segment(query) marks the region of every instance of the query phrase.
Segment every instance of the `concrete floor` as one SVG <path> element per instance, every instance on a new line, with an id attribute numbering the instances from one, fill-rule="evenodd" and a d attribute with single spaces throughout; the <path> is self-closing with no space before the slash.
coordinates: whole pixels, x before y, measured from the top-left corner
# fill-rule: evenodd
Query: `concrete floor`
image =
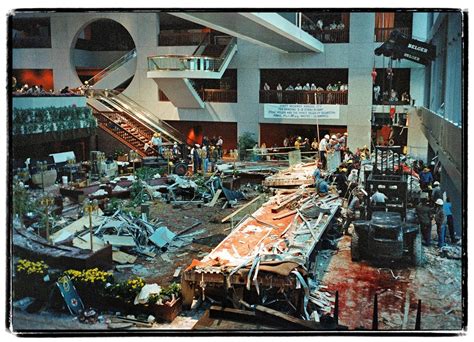
<path id="1" fill-rule="evenodd" d="M 412 267 L 406 264 L 376 264 L 366 261 L 352 262 L 350 254 L 350 237 L 345 235 L 338 245 L 339 251 L 327 259 L 319 257 L 320 278 L 330 291 L 339 291 L 339 323 L 348 326 L 350 330 L 360 328 L 371 329 L 372 325 L 374 294 L 378 294 L 379 330 L 414 330 L 418 299 L 422 300 L 421 330 L 458 330 L 462 328 L 461 260 L 448 259 L 438 256 L 438 251 L 435 246 L 423 247 L 426 261 L 425 265 L 418 267 Z M 408 315 L 405 324 L 403 321 L 407 303 L 409 303 Z"/>

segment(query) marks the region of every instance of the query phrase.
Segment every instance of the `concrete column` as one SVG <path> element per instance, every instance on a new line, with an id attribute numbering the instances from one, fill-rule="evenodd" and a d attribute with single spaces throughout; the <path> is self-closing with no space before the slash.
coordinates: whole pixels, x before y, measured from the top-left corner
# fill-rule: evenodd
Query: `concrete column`
<path id="1" fill-rule="evenodd" d="M 426 72 L 425 68 L 410 68 L 410 94 L 412 99 L 416 100 L 415 106 L 424 106 L 425 84 L 425 78 Z"/>
<path id="2" fill-rule="evenodd" d="M 419 160 L 423 160 L 426 164 L 428 153 L 428 141 L 425 136 L 422 132 L 421 123 L 421 119 L 416 109 L 411 109 L 408 113 L 408 133 L 407 140 L 408 154 L 413 157 Z"/>
<path id="3" fill-rule="evenodd" d="M 428 27 L 428 19 L 429 13 L 425 12 L 413 12 L 412 36 L 416 39 L 424 41 L 427 39 Z"/>

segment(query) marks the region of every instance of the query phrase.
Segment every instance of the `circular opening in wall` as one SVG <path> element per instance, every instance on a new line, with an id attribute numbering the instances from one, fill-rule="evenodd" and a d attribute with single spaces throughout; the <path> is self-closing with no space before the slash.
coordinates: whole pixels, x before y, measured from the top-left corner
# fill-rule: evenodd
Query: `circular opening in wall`
<path id="1" fill-rule="evenodd" d="M 113 20 L 109 19 L 100 19 L 92 22 L 86 26 L 78 33 L 73 51 L 73 63 L 79 78 L 83 84 L 88 84 L 96 89 L 114 89 L 120 91 L 125 90 L 132 80 L 135 74 L 136 68 L 136 60 L 135 45 L 131 36 L 125 27 Z"/>

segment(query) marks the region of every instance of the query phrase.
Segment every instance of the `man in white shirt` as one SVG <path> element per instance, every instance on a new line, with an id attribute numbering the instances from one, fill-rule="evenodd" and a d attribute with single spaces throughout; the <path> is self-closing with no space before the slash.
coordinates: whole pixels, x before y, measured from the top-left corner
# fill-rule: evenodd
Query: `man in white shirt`
<path id="1" fill-rule="evenodd" d="M 372 205 L 380 206 L 384 206 L 385 204 L 385 202 L 388 198 L 385 194 L 381 193 L 377 188 L 375 192 L 372 196 L 370 200 L 371 200 Z"/>
<path id="2" fill-rule="evenodd" d="M 218 152 L 218 158 L 221 159 L 223 155 L 223 148 L 222 150 L 223 145 L 223 141 L 222 136 L 219 136 L 216 145 Z"/>
<path id="3" fill-rule="evenodd" d="M 319 150 L 320 160 L 322 164 L 322 168 L 325 169 L 326 167 L 327 160 L 326 158 L 327 146 L 329 138 L 330 138 L 329 135 L 325 135 L 323 139 L 321 139 L 319 146 Z"/>

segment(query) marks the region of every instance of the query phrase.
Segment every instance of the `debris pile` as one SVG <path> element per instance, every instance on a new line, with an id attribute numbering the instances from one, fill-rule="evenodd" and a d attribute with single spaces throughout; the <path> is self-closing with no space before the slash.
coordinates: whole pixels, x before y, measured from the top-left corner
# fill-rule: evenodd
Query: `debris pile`
<path id="1" fill-rule="evenodd" d="M 307 189 L 304 184 L 312 182 L 312 174 L 317 164 L 303 164 L 285 171 L 279 175 L 299 181 L 302 185 L 297 189 L 281 189 L 255 212 L 244 216 L 229 235 L 213 250 L 201 260 L 194 260 L 182 276 L 189 287 L 195 286 L 199 288 L 203 297 L 207 296 L 207 289 L 215 287 L 225 287 L 229 292 L 231 287 L 236 294 L 244 288 L 254 293 L 262 299 L 263 305 L 277 305 L 279 310 L 298 315 L 298 304 L 294 296 L 300 290 L 303 294 L 303 318 L 307 320 L 311 319 L 311 313 L 314 320 L 318 321 L 319 317 L 331 311 L 334 298 L 320 287 L 309 287 L 310 275 L 314 273 L 314 265 L 311 256 L 324 234 L 332 225 L 342 201 L 337 195 L 331 194 L 321 198 L 314 193 L 314 189 Z M 193 291 L 184 295 L 184 302 L 192 302 Z M 238 297 L 231 299 L 236 303 L 240 302 Z"/>

